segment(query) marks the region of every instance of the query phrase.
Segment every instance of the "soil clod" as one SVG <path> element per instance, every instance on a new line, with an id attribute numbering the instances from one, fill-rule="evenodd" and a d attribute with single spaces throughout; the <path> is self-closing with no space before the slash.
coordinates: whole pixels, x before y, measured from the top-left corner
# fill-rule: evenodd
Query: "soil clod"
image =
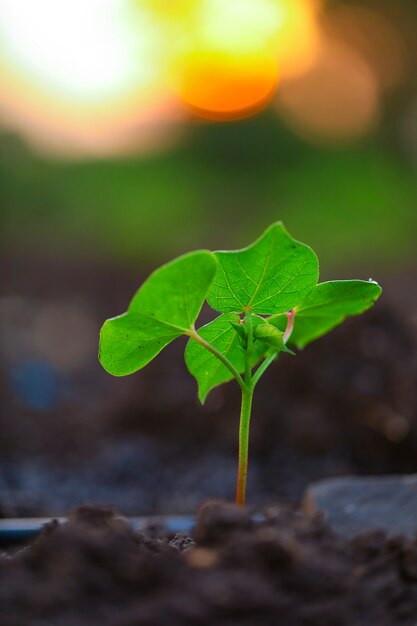
<path id="1" fill-rule="evenodd" d="M 0 560 L 0 623 L 4 626 L 32 626 L 41 622 L 58 626 L 276 626 L 371 626 L 414 626 L 417 619 L 417 541 L 401 537 L 389 538 L 382 532 L 365 534 L 352 540 L 339 539 L 321 519 L 310 517 L 290 507 L 276 507 L 264 511 L 259 522 L 248 512 L 229 505 L 210 503 L 201 508 L 194 539 L 181 536 L 162 539 L 135 533 L 113 513 L 91 508 L 76 511 L 67 523 L 50 525 L 30 547 L 9 559 Z"/>

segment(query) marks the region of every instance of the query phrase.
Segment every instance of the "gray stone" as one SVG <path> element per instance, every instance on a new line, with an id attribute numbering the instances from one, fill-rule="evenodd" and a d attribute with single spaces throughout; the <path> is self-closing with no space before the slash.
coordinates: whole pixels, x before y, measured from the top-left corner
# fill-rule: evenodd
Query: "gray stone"
<path id="1" fill-rule="evenodd" d="M 336 533 L 346 538 L 350 538 L 360 533 L 377 529 L 385 531 L 389 536 L 402 534 L 414 539 L 417 534 L 417 474 L 413 475 L 395 475 L 380 477 L 348 477 L 329 479 L 314 483 L 307 488 L 303 500 L 303 509 L 310 514 L 321 512 L 327 522 Z"/>

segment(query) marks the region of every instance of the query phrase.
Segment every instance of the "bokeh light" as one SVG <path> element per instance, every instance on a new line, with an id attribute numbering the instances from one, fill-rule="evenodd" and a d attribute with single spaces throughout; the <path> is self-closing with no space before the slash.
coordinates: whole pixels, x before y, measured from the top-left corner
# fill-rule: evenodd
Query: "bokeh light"
<path id="1" fill-rule="evenodd" d="M 147 86 L 155 78 L 155 45 L 151 24 L 144 22 L 135 26 L 143 26 L 140 33 L 128 27 L 126 8 L 117 0 L 73 0 L 69 2 L 56 2 L 52 0 L 37 0 L 36 4 L 18 0 L 2 0 L 1 11 L 1 35 L 3 55 L 12 59 L 17 70 L 31 74 L 32 78 L 47 91 L 75 101 L 92 102 L 127 92 L 133 80 L 138 85 Z M 146 63 L 139 62 L 146 54 Z"/>
<path id="2" fill-rule="evenodd" d="M 162 80 L 161 65 L 162 49 L 159 32 L 149 13 L 132 10 L 130 2 L 123 0 L 93 0 L 87 3 L 80 0 L 56 3 L 51 0 L 42 0 L 32 5 L 22 0 L 3 0 L 0 7 L 0 41 L 1 51 L 0 74 L 2 85 L 0 108 L 5 126 L 21 128 L 33 143 L 59 152 L 104 154 L 160 145 L 161 141 L 173 133 L 164 122 L 178 119 L 182 114 L 173 108 Z"/>
<path id="3" fill-rule="evenodd" d="M 206 50 L 181 58 L 181 71 L 176 74 L 175 81 L 177 93 L 183 103 L 197 114 L 205 118 L 222 120 L 233 119 L 252 114 L 263 108 L 273 96 L 278 82 L 278 70 L 276 60 L 270 55 L 237 55 L 227 54 L 218 50 Z"/>
<path id="4" fill-rule="evenodd" d="M 310 65 L 317 51 L 317 31 L 315 13 L 310 0 L 182 0 L 173 4 L 155 0 L 77 0 L 57 3 L 52 0 L 40 0 L 34 5 L 21 0 L 3 0 L 0 7 L 0 74 L 2 85 L 0 104 L 3 126 L 20 129 L 36 147 L 66 154 L 99 155 L 162 147 L 178 134 L 177 122 L 192 112 L 198 116 L 213 119 L 235 119 L 257 112 L 266 106 L 274 94 L 280 77 L 297 75 Z"/>
<path id="5" fill-rule="evenodd" d="M 406 80 L 410 65 L 406 47 L 406 42 L 401 29 L 401 22 L 403 18 L 392 19 L 389 12 L 385 13 L 370 6 L 335 5 L 326 15 L 323 24 L 326 34 L 334 39 L 354 48 L 369 65 L 375 74 L 382 88 L 387 89 L 397 88 Z M 384 4 L 379 2 L 379 9 L 384 9 Z"/>
<path id="6" fill-rule="evenodd" d="M 211 120 L 233 120 L 252 115 L 266 108 L 277 97 L 276 111 L 302 136 L 321 141 L 353 141 L 371 131 L 381 118 L 385 97 L 406 83 L 411 66 L 404 34 L 405 14 L 392 16 L 388 4 L 349 5 L 315 0 L 154 0 L 61 0 L 41 0 L 32 4 L 22 0 L 2 0 L 0 4 L 0 122 L 2 126 L 20 132 L 38 149 L 71 156 L 104 156 L 162 149 L 176 141 L 189 121 L 196 117 Z"/>
<path id="7" fill-rule="evenodd" d="M 318 54 L 321 38 L 318 22 L 318 18 L 321 13 L 321 4 L 312 0 L 279 0 L 279 5 L 282 17 L 280 26 L 276 31 L 274 39 L 274 47 L 279 63 L 282 78 L 289 78 L 301 75 L 312 65 Z"/>
<path id="8" fill-rule="evenodd" d="M 280 76 L 294 75 L 304 70 L 313 60 L 317 46 L 314 16 L 311 5 L 305 0 L 234 0 L 225 3 L 219 0 L 202 0 L 193 6 L 187 5 L 186 16 L 182 15 L 182 29 L 179 43 L 174 44 L 170 82 L 180 99 L 195 112 L 203 117 L 218 119 L 235 119 L 262 109 L 270 100 L 278 84 Z"/>
<path id="9" fill-rule="evenodd" d="M 353 50 L 341 44 L 328 41 L 322 44 L 321 51 L 312 67 L 299 78 L 282 82 L 277 101 L 280 113 L 293 128 L 304 137 L 318 140 L 338 142 L 356 139 L 376 126 L 380 115 L 380 94 L 378 81 L 370 66 Z"/>

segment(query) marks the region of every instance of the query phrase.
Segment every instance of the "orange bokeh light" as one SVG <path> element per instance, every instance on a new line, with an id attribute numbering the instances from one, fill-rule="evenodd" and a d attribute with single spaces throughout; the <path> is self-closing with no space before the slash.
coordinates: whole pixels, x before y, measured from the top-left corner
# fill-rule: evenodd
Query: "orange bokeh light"
<path id="1" fill-rule="evenodd" d="M 238 119 L 257 112 L 266 106 L 274 94 L 281 76 L 293 76 L 303 72 L 314 60 L 318 45 L 315 11 L 311 0 L 230 0 L 226 2 L 219 0 L 182 0 L 176 26 L 172 9 L 167 8 L 166 13 L 158 0 L 146 0 L 169 20 L 169 34 L 173 39 L 171 47 L 171 61 L 168 80 L 173 91 L 185 106 L 201 117 L 218 120 Z"/>
<path id="2" fill-rule="evenodd" d="M 197 55 L 191 55 L 187 58 L 181 59 L 181 67 L 175 79 L 175 90 L 185 105 L 198 115 L 207 119 L 220 120 L 227 120 L 240 118 L 254 113 L 266 106 L 274 94 L 278 81 L 278 73 L 277 64 L 274 58 L 266 57 L 262 59 L 258 56 L 250 58 L 207 52 Z"/>
<path id="3" fill-rule="evenodd" d="M 278 0 L 283 12 L 283 19 L 280 26 L 277 30 L 274 40 L 274 47 L 281 71 L 281 75 L 283 79 L 299 76 L 309 69 L 314 62 L 319 52 L 320 42 L 320 35 L 317 20 L 317 15 L 321 4 L 312 0 Z"/>
<path id="4" fill-rule="evenodd" d="M 275 94 L 280 81 L 304 73 L 314 62 L 318 50 L 317 0 L 141 0 L 91 0 L 86 6 L 82 0 L 63 1 L 62 12 L 53 0 L 41 0 L 30 11 L 24 10 L 26 0 L 4 0 L 4 8 L 0 12 L 0 31 L 5 52 L 0 64 L 1 81 L 0 110 L 3 126 L 19 129 L 36 146 L 69 155 L 104 155 L 159 147 L 178 133 L 178 120 L 182 120 L 191 112 L 204 119 L 231 120 L 249 116 L 266 107 Z"/>

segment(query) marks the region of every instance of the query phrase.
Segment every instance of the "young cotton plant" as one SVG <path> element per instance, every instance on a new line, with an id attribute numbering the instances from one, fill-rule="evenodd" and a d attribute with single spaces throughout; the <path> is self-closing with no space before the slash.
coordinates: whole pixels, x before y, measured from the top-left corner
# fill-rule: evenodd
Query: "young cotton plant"
<path id="1" fill-rule="evenodd" d="M 99 358 L 103 367 L 115 377 L 134 373 L 144 367 L 168 344 L 183 334 L 189 337 L 185 352 L 185 361 L 188 369 L 197 381 L 202 404 L 213 388 L 234 378 L 241 389 L 238 473 L 236 499 L 237 505 L 244 505 L 247 479 L 249 431 L 253 395 L 256 385 L 269 366 L 284 352 L 293 354 L 288 345 L 302 348 L 331 330 L 347 317 L 363 312 L 375 302 L 382 291 L 375 281 L 347 280 L 318 283 L 319 267 L 317 256 L 310 247 L 293 239 L 279 221 L 270 226 L 256 242 L 246 248 L 235 251 L 198 251 L 183 255 L 153 272 L 134 295 L 126 313 L 106 321 L 101 329 Z M 205 300 L 220 315 L 197 331 L 195 324 Z"/>

